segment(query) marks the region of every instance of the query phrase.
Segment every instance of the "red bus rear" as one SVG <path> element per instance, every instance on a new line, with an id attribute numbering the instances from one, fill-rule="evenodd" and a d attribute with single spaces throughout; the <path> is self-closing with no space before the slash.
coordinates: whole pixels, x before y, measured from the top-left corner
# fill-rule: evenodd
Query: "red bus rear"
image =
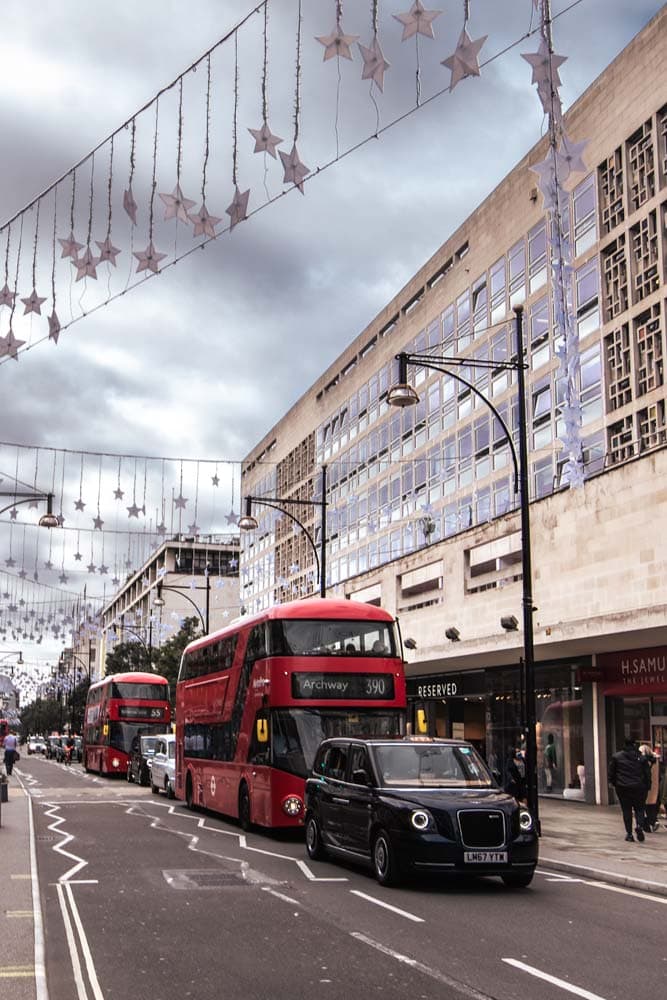
<path id="1" fill-rule="evenodd" d="M 102 774 L 115 774 L 126 775 L 133 740 L 140 735 L 153 735 L 169 731 L 171 720 L 168 680 L 153 673 L 129 672 L 110 675 L 92 685 L 88 692 L 83 727 L 83 763 L 86 771 L 96 771 Z"/>
<path id="2" fill-rule="evenodd" d="M 315 598 L 280 605 L 191 643 L 183 653 L 176 693 L 176 794 L 192 808 L 203 807 L 237 818 L 245 828 L 251 823 L 270 828 L 303 825 L 305 780 L 311 769 L 316 749 L 323 738 L 340 735 L 395 737 L 404 734 L 406 695 L 397 624 L 390 614 L 375 606 L 344 600 Z"/>

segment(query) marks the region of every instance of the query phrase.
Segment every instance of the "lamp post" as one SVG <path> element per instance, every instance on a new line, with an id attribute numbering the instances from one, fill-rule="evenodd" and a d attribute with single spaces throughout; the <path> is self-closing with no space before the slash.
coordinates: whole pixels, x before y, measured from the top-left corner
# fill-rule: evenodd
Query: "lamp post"
<path id="1" fill-rule="evenodd" d="M 56 515 L 52 512 L 53 494 L 49 493 L 17 491 L 0 491 L 0 497 L 13 497 L 13 502 L 0 509 L 0 514 L 17 506 L 27 503 L 46 500 L 47 504 L 47 512 L 40 517 L 38 522 L 39 526 L 50 528 L 58 527 L 60 523 Z"/>
<path id="2" fill-rule="evenodd" d="M 90 671 L 90 661 L 87 665 L 84 660 L 76 654 L 70 649 L 63 651 L 60 655 L 59 666 L 62 665 L 65 671 L 69 674 L 69 666 L 71 661 L 72 667 L 72 684 L 70 690 L 70 734 L 75 730 L 74 722 L 75 704 L 74 694 L 78 686 L 77 681 L 77 669 L 74 660 L 81 664 L 87 678 L 89 687 L 91 678 Z M 80 729 L 83 727 L 75 727 Z"/>
<path id="3" fill-rule="evenodd" d="M 284 514 L 300 527 L 307 539 L 314 553 L 319 581 L 319 589 L 320 597 L 326 597 L 326 512 L 327 466 L 321 466 L 321 500 L 301 500 L 289 498 L 259 497 L 245 496 L 245 513 L 239 520 L 238 525 L 241 530 L 255 530 L 258 526 L 258 521 L 252 514 L 252 505 L 256 504 L 270 507 Z M 291 506 L 307 506 L 320 508 L 321 524 L 320 548 L 319 553 L 311 534 L 300 520 L 288 509 L 282 509 Z"/>
<path id="4" fill-rule="evenodd" d="M 533 615 L 531 548 L 529 508 L 528 453 L 526 405 L 524 348 L 523 339 L 523 307 L 518 305 L 515 309 L 515 360 L 499 361 L 403 353 L 396 355 L 399 369 L 398 384 L 389 390 L 387 400 L 390 405 L 401 407 L 416 404 L 420 399 L 416 391 L 407 381 L 408 365 L 431 369 L 448 375 L 470 388 L 491 410 L 501 425 L 510 448 L 514 469 L 514 491 L 519 495 L 522 547 L 523 666 L 525 679 L 526 713 L 526 778 L 528 803 L 538 834 L 540 830 L 537 782 L 537 765 Z M 519 451 L 518 456 L 510 430 L 495 406 L 477 387 L 451 368 L 462 367 L 516 371 L 517 377 Z"/>
<path id="5" fill-rule="evenodd" d="M 173 585 L 166 585 L 162 581 L 158 581 L 157 586 L 157 594 L 153 601 L 153 606 L 162 608 L 166 604 L 162 595 L 163 590 L 171 591 L 178 593 L 193 606 L 197 613 L 201 623 L 204 635 L 208 634 L 210 630 L 210 577 L 207 565 L 205 576 L 207 584 L 203 587 L 186 588 Z M 206 590 L 205 618 L 194 600 L 184 593 L 185 589 L 202 590 Z"/>
<path id="6" fill-rule="evenodd" d="M 152 622 L 149 621 L 149 638 L 148 645 L 139 632 L 126 625 L 122 620 L 120 627 L 121 633 L 121 642 L 123 632 L 128 632 L 135 637 L 142 647 L 143 647 L 149 670 L 152 670 Z M 118 629 L 114 621 L 111 627 L 114 635 L 118 636 Z"/>

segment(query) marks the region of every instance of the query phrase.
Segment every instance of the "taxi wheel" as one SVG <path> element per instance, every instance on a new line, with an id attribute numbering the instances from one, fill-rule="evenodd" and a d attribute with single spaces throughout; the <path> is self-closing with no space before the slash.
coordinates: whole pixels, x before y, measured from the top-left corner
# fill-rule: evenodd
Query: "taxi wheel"
<path id="1" fill-rule="evenodd" d="M 240 787 L 239 793 L 238 810 L 239 824 L 244 831 L 248 831 L 251 827 L 250 800 L 248 788 L 246 784 L 242 783 Z"/>
<path id="2" fill-rule="evenodd" d="M 174 791 L 168 778 L 165 778 L 165 785 L 164 790 L 166 795 L 168 799 L 174 799 L 175 795 Z"/>
<path id="3" fill-rule="evenodd" d="M 313 860 L 322 860 L 326 855 L 326 851 L 322 843 L 319 825 L 316 818 L 311 814 L 306 818 L 305 836 L 306 848 L 309 858 Z"/>
<path id="4" fill-rule="evenodd" d="M 151 791 L 154 795 L 159 793 L 159 787 L 153 783 L 151 778 Z"/>
<path id="5" fill-rule="evenodd" d="M 126 774 L 127 779 L 128 783 L 132 783 L 133 781 L 132 773 L 130 768 L 128 767 Z"/>
<path id="6" fill-rule="evenodd" d="M 374 874 L 378 882 L 382 885 L 389 886 L 396 885 L 400 879 L 400 873 L 389 835 L 384 829 L 380 829 L 377 834 L 373 843 L 372 857 Z"/>
<path id="7" fill-rule="evenodd" d="M 525 888 L 529 886 L 532 881 L 534 873 L 520 873 L 512 872 L 501 876 L 506 887 L 511 888 Z"/>

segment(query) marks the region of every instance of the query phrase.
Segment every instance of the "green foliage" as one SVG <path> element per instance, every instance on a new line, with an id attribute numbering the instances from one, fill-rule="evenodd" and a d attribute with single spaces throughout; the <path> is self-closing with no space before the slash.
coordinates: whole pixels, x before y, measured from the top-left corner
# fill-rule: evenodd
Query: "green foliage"
<path id="1" fill-rule="evenodd" d="M 174 706 L 176 685 L 182 652 L 187 645 L 200 634 L 200 623 L 197 617 L 187 617 L 178 633 L 162 645 L 154 658 L 155 670 L 169 681 L 172 706 Z"/>
<path id="2" fill-rule="evenodd" d="M 117 643 L 112 652 L 107 655 L 105 663 L 106 674 L 112 674 L 137 671 L 151 671 L 151 666 L 149 659 L 148 648 L 138 641 Z M 153 665 L 155 662 L 155 656 L 153 656 Z"/>

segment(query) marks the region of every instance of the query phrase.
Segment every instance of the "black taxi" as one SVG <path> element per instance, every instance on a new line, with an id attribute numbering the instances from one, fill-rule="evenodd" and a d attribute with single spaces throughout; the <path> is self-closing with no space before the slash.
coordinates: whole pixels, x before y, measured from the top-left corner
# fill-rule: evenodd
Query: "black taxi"
<path id="1" fill-rule="evenodd" d="M 396 884 L 404 877 L 418 873 L 499 876 L 509 888 L 529 886 L 538 860 L 538 839 L 530 812 L 500 788 L 473 746 L 465 741 L 410 737 L 396 740 L 335 738 L 320 743 L 306 787 L 305 837 L 308 856 L 314 860 L 332 856 L 371 866 L 378 881 L 384 885 Z"/>

